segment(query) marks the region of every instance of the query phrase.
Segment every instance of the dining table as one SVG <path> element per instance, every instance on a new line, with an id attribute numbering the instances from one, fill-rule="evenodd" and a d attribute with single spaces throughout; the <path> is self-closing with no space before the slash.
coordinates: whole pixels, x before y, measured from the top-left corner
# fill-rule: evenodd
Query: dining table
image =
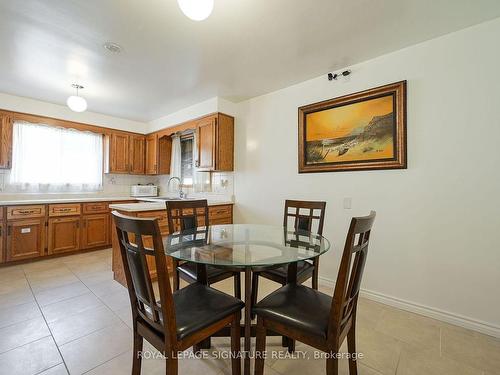
<path id="1" fill-rule="evenodd" d="M 245 307 L 243 323 L 241 327 L 244 338 L 244 350 L 242 355 L 244 362 L 243 370 L 245 375 L 250 374 L 251 337 L 255 335 L 251 317 L 252 273 L 285 266 L 287 267 L 287 283 L 297 283 L 297 261 L 309 261 L 327 252 L 330 248 L 330 242 L 323 236 L 296 228 L 259 224 L 229 224 L 204 226 L 185 230 L 173 233 L 164 238 L 164 247 L 166 255 L 170 256 L 181 262 L 192 262 L 196 264 L 197 270 L 197 281 L 207 285 L 207 274 L 206 267 L 211 266 L 237 272 L 244 272 L 244 299 Z M 200 344 L 197 349 L 210 347 L 210 340 Z M 226 330 L 221 332 L 216 336 L 230 336 L 230 331 Z"/>

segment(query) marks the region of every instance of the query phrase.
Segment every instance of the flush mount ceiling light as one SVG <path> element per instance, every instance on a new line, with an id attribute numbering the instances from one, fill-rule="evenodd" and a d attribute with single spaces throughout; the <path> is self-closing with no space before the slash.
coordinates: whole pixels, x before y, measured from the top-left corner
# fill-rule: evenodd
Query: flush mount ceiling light
<path id="1" fill-rule="evenodd" d="M 72 87 L 76 89 L 76 97 L 75 95 L 68 97 L 67 102 L 66 102 L 68 106 L 72 111 L 77 112 L 84 112 L 87 108 L 87 102 L 84 98 L 79 96 L 78 93 L 79 90 L 84 88 L 83 86 L 76 84 L 72 84 Z"/>
<path id="2" fill-rule="evenodd" d="M 209 17 L 212 12 L 214 5 L 214 0 L 178 0 L 179 6 L 184 14 L 189 18 L 196 21 L 200 21 L 205 19 Z"/>
<path id="3" fill-rule="evenodd" d="M 105 49 L 109 52 L 116 54 L 120 53 L 122 51 L 122 47 L 118 44 L 113 42 L 107 42 L 103 44 L 104 49 Z"/>

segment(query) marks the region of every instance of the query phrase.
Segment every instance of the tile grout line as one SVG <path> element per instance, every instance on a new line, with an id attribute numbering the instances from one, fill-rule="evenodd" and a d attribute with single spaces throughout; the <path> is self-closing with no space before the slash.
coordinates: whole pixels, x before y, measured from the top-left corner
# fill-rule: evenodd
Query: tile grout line
<path id="1" fill-rule="evenodd" d="M 96 294 L 94 292 L 77 274 L 72 271 L 71 271 L 80 282 L 86 286 L 89 290 L 99 301 L 103 303 L 103 305 L 113 313 L 123 324 L 129 328 L 125 321 L 113 310 Z M 104 362 L 99 364 L 96 366 L 84 372 L 82 375 L 88 373 L 93 370 L 109 362 L 125 353 L 127 351 L 123 351 L 125 352 L 120 353 Z M 108 328 L 109 326 L 102 328 L 81 337 L 85 337 L 93 333 L 100 331 L 100 330 Z"/>
<path id="2" fill-rule="evenodd" d="M 50 337 L 51 337 L 56 347 L 62 361 L 65 367 L 67 373 L 70 374 L 70 373 L 64 358 L 61 352 L 59 347 L 56 342 L 51 329 L 49 325 L 38 301 L 29 281 L 25 271 L 24 268 L 22 268 L 29 286 L 34 298 L 35 302 L 37 305 L 39 309 L 43 319 L 50 333 Z M 50 368 L 55 367 L 54 365 Z M 48 370 L 47 368 L 43 371 Z M 69 271 L 73 273 L 71 270 Z"/>

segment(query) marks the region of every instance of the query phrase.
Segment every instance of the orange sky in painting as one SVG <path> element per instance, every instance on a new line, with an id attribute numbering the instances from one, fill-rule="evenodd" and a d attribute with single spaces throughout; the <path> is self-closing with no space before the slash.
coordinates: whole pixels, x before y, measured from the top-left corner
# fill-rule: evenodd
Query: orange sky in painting
<path id="1" fill-rule="evenodd" d="M 307 115 L 306 141 L 344 137 L 352 133 L 356 128 L 366 126 L 373 117 L 387 114 L 393 111 L 393 96 L 387 96 L 381 98 L 373 99 L 368 101 L 352 104 L 323 111 L 312 113 Z"/>

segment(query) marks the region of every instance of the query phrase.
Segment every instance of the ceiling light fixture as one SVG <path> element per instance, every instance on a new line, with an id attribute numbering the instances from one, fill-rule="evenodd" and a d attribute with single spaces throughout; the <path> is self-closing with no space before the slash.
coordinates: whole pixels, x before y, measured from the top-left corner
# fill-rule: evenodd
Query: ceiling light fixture
<path id="1" fill-rule="evenodd" d="M 104 49 L 105 49 L 109 52 L 116 54 L 120 53 L 122 51 L 122 47 L 118 44 L 113 42 L 107 42 L 103 44 Z"/>
<path id="2" fill-rule="evenodd" d="M 200 21 L 205 19 L 209 17 L 212 12 L 214 5 L 214 0 L 178 0 L 179 6 L 184 14 L 189 18 L 196 21 Z"/>
<path id="3" fill-rule="evenodd" d="M 72 111 L 77 112 L 84 112 L 87 108 L 87 103 L 86 99 L 78 95 L 79 90 L 84 88 L 83 86 L 76 84 L 72 84 L 72 87 L 76 89 L 76 97 L 75 95 L 68 97 L 67 101 L 67 105 Z"/>

